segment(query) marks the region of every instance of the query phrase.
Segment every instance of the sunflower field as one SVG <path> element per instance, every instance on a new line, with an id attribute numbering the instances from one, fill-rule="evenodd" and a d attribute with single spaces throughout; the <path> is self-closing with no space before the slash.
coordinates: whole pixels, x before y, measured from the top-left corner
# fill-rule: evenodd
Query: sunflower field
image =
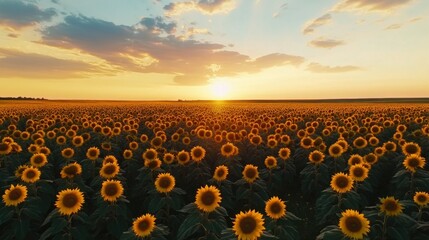
<path id="1" fill-rule="evenodd" d="M 42 104 L 35 102 L 9 102 L 0 104 L 0 239 L 179 239 L 238 239 L 242 240 L 265 239 L 429 239 L 429 168 L 425 160 L 429 158 L 429 104 L 354 103 L 350 104 L 265 103 L 169 102 L 67 102 L 46 101 Z"/>

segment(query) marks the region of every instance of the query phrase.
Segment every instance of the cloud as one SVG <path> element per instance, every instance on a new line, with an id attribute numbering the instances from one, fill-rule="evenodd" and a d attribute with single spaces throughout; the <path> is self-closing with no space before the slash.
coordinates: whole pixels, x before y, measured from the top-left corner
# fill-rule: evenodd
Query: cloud
<path id="1" fill-rule="evenodd" d="M 106 60 L 110 65 L 123 71 L 131 71 L 145 73 L 160 73 L 173 75 L 175 83 L 185 85 L 205 85 L 214 74 L 208 67 L 214 64 L 220 66 L 215 76 L 232 76 L 242 73 L 254 73 L 270 67 L 286 65 L 298 65 L 305 61 L 303 57 L 277 53 L 270 54 L 257 58 L 253 58 L 234 51 L 225 51 L 226 46 L 221 44 L 204 42 L 191 39 L 183 39 L 162 31 L 154 31 L 157 22 L 163 24 L 158 24 L 158 28 L 165 29 L 170 23 L 158 19 L 153 21 L 146 18 L 143 22 L 144 27 L 140 26 L 142 22 L 133 26 L 117 25 L 113 23 L 80 15 L 81 16 L 67 16 L 63 23 L 46 28 L 41 32 L 42 36 L 40 43 L 66 49 L 75 49 L 100 58 Z"/>
<path id="2" fill-rule="evenodd" d="M 321 38 L 317 38 L 319 39 L 312 40 L 310 43 L 311 46 L 319 48 L 324 48 L 329 49 L 342 45 L 346 44 L 345 43 L 344 41 L 329 39 Z"/>
<path id="3" fill-rule="evenodd" d="M 412 24 L 416 22 L 421 20 L 423 18 L 419 17 L 415 17 L 417 18 L 413 18 L 405 22 L 401 23 L 392 24 L 386 27 L 384 30 L 396 30 L 401 28 L 407 25 Z"/>
<path id="4" fill-rule="evenodd" d="M 305 34 L 309 34 L 314 32 L 316 28 L 318 28 L 331 22 L 332 21 L 332 17 L 331 14 L 328 13 L 318 18 L 307 23 L 303 30 L 304 35 Z"/>
<path id="5" fill-rule="evenodd" d="M 314 63 L 314 62 L 308 65 L 306 69 L 308 71 L 316 73 L 340 73 L 354 71 L 362 69 L 356 66 L 346 65 L 348 66 L 334 66 L 334 67 L 322 65 L 318 63 Z"/>
<path id="6" fill-rule="evenodd" d="M 112 72 L 100 66 L 95 65 L 79 61 L 61 59 L 44 55 L 32 53 L 26 53 L 15 50 L 0 48 L 0 76 L 3 78 L 15 77 L 38 78 L 49 79 L 85 77 L 95 74 L 112 75 Z"/>
<path id="7" fill-rule="evenodd" d="M 334 10 L 350 10 L 371 11 L 392 11 L 409 4 L 415 0 L 343 0 L 337 4 L 334 8 Z"/>
<path id="8" fill-rule="evenodd" d="M 18 0 L 2 0 L 0 3 L 0 24 L 14 29 L 20 29 L 26 27 L 33 26 L 40 22 L 46 21 L 50 21 L 53 17 L 57 15 L 56 11 L 52 8 L 47 9 L 43 10 L 37 6 L 33 4 L 29 3 L 25 3 Z"/>
<path id="9" fill-rule="evenodd" d="M 402 24 L 391 24 L 393 25 L 389 25 L 389 26 L 384 29 L 386 30 L 393 30 L 398 29 L 402 27 Z"/>
<path id="10" fill-rule="evenodd" d="M 167 23 L 160 17 L 151 18 L 147 17 L 141 18 L 140 25 L 151 31 L 158 32 L 163 32 L 169 34 L 175 33 L 177 25 L 174 23 Z"/>
<path id="11" fill-rule="evenodd" d="M 202 35 L 200 34 L 207 35 L 211 35 L 210 31 L 208 29 L 204 28 L 203 28 L 190 27 L 183 31 L 182 30 L 182 34 L 178 37 L 182 40 L 191 39 L 196 35 Z"/>
<path id="12" fill-rule="evenodd" d="M 179 15 L 186 12 L 193 11 L 198 11 L 204 14 L 211 15 L 221 13 L 227 13 L 234 9 L 236 5 L 235 0 L 190 0 L 192 1 L 179 2 L 175 3 L 171 3 L 163 7 L 167 16 L 174 16 Z"/>
<path id="13" fill-rule="evenodd" d="M 280 14 L 286 10 L 288 6 L 288 3 L 283 3 L 285 4 L 282 4 L 277 12 L 273 13 L 273 17 L 276 18 L 279 16 L 280 16 Z"/>

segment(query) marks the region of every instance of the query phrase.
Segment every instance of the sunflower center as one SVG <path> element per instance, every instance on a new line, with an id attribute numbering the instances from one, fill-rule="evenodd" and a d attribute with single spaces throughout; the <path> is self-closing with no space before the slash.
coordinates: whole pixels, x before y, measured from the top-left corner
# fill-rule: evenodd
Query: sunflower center
<path id="1" fill-rule="evenodd" d="M 204 205 L 209 206 L 213 204 L 216 198 L 215 194 L 213 192 L 209 191 L 205 192 L 204 192 L 201 197 L 201 200 Z"/>
<path id="2" fill-rule="evenodd" d="M 159 180 L 159 186 L 164 189 L 169 188 L 171 184 L 171 181 L 169 177 L 161 177 Z"/>
<path id="3" fill-rule="evenodd" d="M 389 151 L 393 150 L 394 146 L 393 144 L 386 144 L 385 147 L 385 149 Z"/>
<path id="4" fill-rule="evenodd" d="M 365 142 L 364 143 L 363 139 L 358 139 L 356 142 L 356 146 L 364 146 Z"/>
<path id="5" fill-rule="evenodd" d="M 348 186 L 349 182 L 348 178 L 344 176 L 340 176 L 336 178 L 335 182 L 339 189 L 340 188 L 346 188 Z"/>
<path id="6" fill-rule="evenodd" d="M 9 199 L 13 201 L 17 200 L 22 196 L 22 192 L 21 189 L 15 188 L 9 192 Z"/>
<path id="7" fill-rule="evenodd" d="M 64 172 L 69 175 L 74 175 L 78 172 L 78 168 L 74 165 L 69 165 L 71 166 L 66 166 L 68 167 L 64 168 Z"/>
<path id="8" fill-rule="evenodd" d="M 271 212 L 275 214 L 276 214 L 280 213 L 282 209 L 281 205 L 277 202 L 273 202 L 275 203 L 271 204 L 270 209 Z"/>
<path id="9" fill-rule="evenodd" d="M 376 158 L 375 160 L 375 156 L 371 155 L 367 155 L 366 160 L 365 158 L 366 162 L 371 163 L 375 162 Z"/>
<path id="10" fill-rule="evenodd" d="M 341 151 L 342 150 L 341 147 L 337 146 L 334 146 L 331 150 L 333 154 L 339 154 Z"/>
<path id="11" fill-rule="evenodd" d="M 224 152 L 227 153 L 231 153 L 233 150 L 232 146 L 228 145 L 227 144 L 224 148 Z"/>
<path id="12" fill-rule="evenodd" d="M 43 163 L 44 161 L 44 160 L 43 156 L 37 155 L 36 157 L 35 155 L 34 162 L 34 163 L 39 164 Z"/>
<path id="13" fill-rule="evenodd" d="M 239 224 L 241 231 L 245 234 L 250 234 L 256 229 L 257 225 L 257 223 L 255 219 L 251 216 L 247 216 L 243 218 L 242 218 Z"/>
<path id="14" fill-rule="evenodd" d="M 394 201 L 385 201 L 383 204 L 387 212 L 388 211 L 396 211 L 398 208 L 398 204 Z"/>
<path id="15" fill-rule="evenodd" d="M 119 190 L 116 184 L 109 184 L 105 186 L 105 190 L 104 191 L 107 196 L 115 196 L 118 192 Z"/>
<path id="16" fill-rule="evenodd" d="M 409 158 L 408 165 L 413 168 L 414 168 L 418 167 L 420 163 L 419 159 L 415 158 L 411 158 L 410 160 Z"/>
<path id="17" fill-rule="evenodd" d="M 406 153 L 411 154 L 416 154 L 418 152 L 418 148 L 414 145 L 410 144 L 411 145 L 407 145 L 405 148 Z"/>
<path id="18" fill-rule="evenodd" d="M 303 140 L 303 145 L 308 146 L 310 146 L 312 144 L 312 140 L 307 138 Z"/>
<path id="19" fill-rule="evenodd" d="M 89 151 L 89 156 L 93 157 L 97 157 L 98 156 L 98 152 L 96 150 L 93 150 Z"/>
<path id="20" fill-rule="evenodd" d="M 276 165 L 275 164 L 275 163 L 274 159 L 270 158 L 267 160 L 267 165 L 270 166 Z"/>
<path id="21" fill-rule="evenodd" d="M 4 143 L 0 143 L 0 151 L 5 151 L 9 149 L 9 144 Z"/>
<path id="22" fill-rule="evenodd" d="M 69 193 L 64 196 L 62 201 L 64 206 L 67 208 L 72 208 L 78 203 L 78 199 L 75 193 Z"/>
<path id="23" fill-rule="evenodd" d="M 149 229 L 150 225 L 149 221 L 147 220 L 143 220 L 139 222 L 138 225 L 138 229 L 142 231 L 145 231 Z"/>
<path id="24" fill-rule="evenodd" d="M 34 178 L 36 175 L 35 171 L 27 171 L 26 173 L 26 177 L 30 179 Z"/>
<path id="25" fill-rule="evenodd" d="M 245 172 L 246 177 L 250 179 L 251 179 L 255 178 L 257 173 L 255 169 L 253 168 L 248 168 Z"/>
<path id="26" fill-rule="evenodd" d="M 359 218 L 354 216 L 350 216 L 346 218 L 345 223 L 347 229 L 351 232 L 359 232 L 362 228 L 362 224 Z"/>
<path id="27" fill-rule="evenodd" d="M 322 157 L 320 154 L 313 154 L 312 156 L 312 160 L 316 162 L 317 162 L 321 161 Z"/>
<path id="28" fill-rule="evenodd" d="M 150 151 L 146 153 L 146 157 L 149 159 L 151 159 L 155 158 L 155 153 L 152 151 Z"/>
<path id="29" fill-rule="evenodd" d="M 417 201 L 419 202 L 423 202 L 422 203 L 426 202 L 427 199 L 426 196 L 422 195 L 418 195 L 417 197 Z"/>
<path id="30" fill-rule="evenodd" d="M 115 172 L 116 168 L 114 165 L 107 165 L 109 166 L 105 166 L 103 169 L 104 173 L 108 175 L 113 174 Z"/>
<path id="31" fill-rule="evenodd" d="M 149 163 L 148 167 L 149 165 L 149 169 L 150 167 L 152 169 L 158 167 L 158 165 L 157 161 L 153 160 L 152 159 Z"/>
<path id="32" fill-rule="evenodd" d="M 203 153 L 201 149 L 198 149 L 194 150 L 193 154 L 194 152 L 194 157 L 199 158 L 201 157 Z"/>
<path id="33" fill-rule="evenodd" d="M 221 168 L 220 167 L 217 171 L 217 176 L 219 177 L 223 177 L 225 174 L 225 170 Z"/>
<path id="34" fill-rule="evenodd" d="M 356 167 L 358 168 L 354 168 L 353 172 L 354 176 L 358 177 L 362 177 L 364 174 L 364 170 L 362 168 Z"/>

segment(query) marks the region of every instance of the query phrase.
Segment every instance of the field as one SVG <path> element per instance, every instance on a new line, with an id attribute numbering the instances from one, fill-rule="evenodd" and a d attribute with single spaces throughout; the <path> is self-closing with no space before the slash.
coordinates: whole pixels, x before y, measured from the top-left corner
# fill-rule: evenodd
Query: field
<path id="1" fill-rule="evenodd" d="M 110 102 L 80 101 L 0 101 L 0 192 L 2 199 L 0 206 L 0 239 L 274 239 L 429 239 L 429 169 L 425 162 L 429 157 L 429 103 L 364 103 L 188 102 Z"/>

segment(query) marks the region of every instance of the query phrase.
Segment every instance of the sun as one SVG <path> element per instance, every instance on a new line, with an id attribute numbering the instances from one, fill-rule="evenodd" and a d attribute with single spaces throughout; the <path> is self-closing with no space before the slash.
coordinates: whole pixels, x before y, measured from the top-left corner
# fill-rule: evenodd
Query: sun
<path id="1" fill-rule="evenodd" d="M 220 81 L 212 83 L 210 87 L 213 95 L 214 99 L 219 100 L 225 99 L 227 97 L 230 90 L 230 89 L 229 85 L 225 82 L 221 82 Z"/>

